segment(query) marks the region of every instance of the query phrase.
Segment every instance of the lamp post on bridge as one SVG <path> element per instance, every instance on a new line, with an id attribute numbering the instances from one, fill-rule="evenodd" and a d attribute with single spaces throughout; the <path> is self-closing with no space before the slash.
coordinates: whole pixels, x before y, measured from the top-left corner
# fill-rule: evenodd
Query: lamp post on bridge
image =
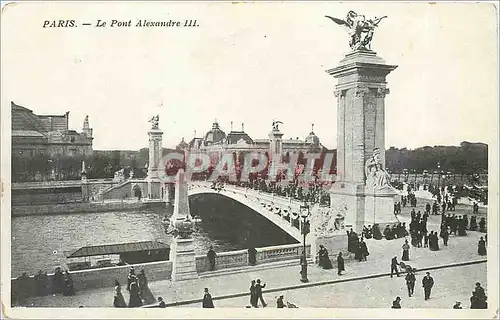
<path id="1" fill-rule="evenodd" d="M 302 218 L 302 227 L 301 232 L 303 236 L 303 250 L 302 255 L 300 259 L 301 269 L 301 277 L 300 281 L 304 283 L 308 282 L 307 273 L 307 268 L 306 245 L 306 237 L 310 230 L 309 221 L 310 211 L 310 207 L 305 201 L 304 204 L 300 206 L 300 218 Z"/>

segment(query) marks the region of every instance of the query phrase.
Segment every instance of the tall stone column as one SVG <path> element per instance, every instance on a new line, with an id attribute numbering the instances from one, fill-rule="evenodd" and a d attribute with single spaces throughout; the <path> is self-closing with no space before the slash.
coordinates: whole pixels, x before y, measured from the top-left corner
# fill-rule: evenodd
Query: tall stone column
<path id="1" fill-rule="evenodd" d="M 177 281 L 197 278 L 198 276 L 196 265 L 194 240 L 191 235 L 194 223 L 191 218 L 188 197 L 188 186 L 185 180 L 185 173 L 183 169 L 180 169 L 177 174 L 175 186 L 175 196 L 174 211 L 170 223 L 171 233 L 175 234 L 171 242 L 170 255 L 172 262 L 172 281 Z"/>
<path id="2" fill-rule="evenodd" d="M 283 133 L 281 133 L 278 127 L 279 126 L 275 126 L 269 134 L 269 151 L 268 156 L 269 154 L 270 159 L 274 160 L 275 155 L 281 155 L 283 154 L 283 150 L 282 141 Z"/>
<path id="3" fill-rule="evenodd" d="M 89 186 L 87 177 L 87 173 L 85 163 L 86 162 L 82 161 L 81 179 L 82 187 L 81 185 L 82 196 L 82 200 L 83 202 L 87 202 L 90 200 L 89 191 Z"/>
<path id="4" fill-rule="evenodd" d="M 162 157 L 162 137 L 163 133 L 158 127 L 158 122 L 152 126 L 152 128 L 148 131 L 149 139 L 149 161 L 147 178 L 148 184 L 148 199 L 161 199 L 161 182 L 158 174 L 160 158 Z"/>
<path id="5" fill-rule="evenodd" d="M 339 213 L 345 215 L 345 228 L 352 228 L 357 232 L 361 232 L 364 225 L 377 223 L 381 224 L 394 222 L 393 209 L 395 191 L 389 187 L 381 191 L 367 188 L 366 181 L 365 163 L 373 154 L 375 148 L 379 148 L 382 167 L 385 162 L 385 96 L 389 91 L 386 87 L 386 76 L 398 66 L 389 65 L 373 51 L 365 50 L 358 50 L 348 54 L 340 61 L 339 66 L 326 71 L 338 80 L 336 91 L 338 116 L 337 121 L 337 180 L 331 190 L 331 207 L 334 214 Z"/>

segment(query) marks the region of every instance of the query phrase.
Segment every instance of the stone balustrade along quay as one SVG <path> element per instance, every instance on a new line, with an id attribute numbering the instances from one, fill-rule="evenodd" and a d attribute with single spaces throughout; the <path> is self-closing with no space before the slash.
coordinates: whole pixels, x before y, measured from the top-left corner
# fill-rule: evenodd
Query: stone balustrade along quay
<path id="1" fill-rule="evenodd" d="M 172 261 L 161 261 L 148 263 L 120 266 L 92 269 L 73 271 L 70 273 L 73 281 L 75 290 L 79 291 L 98 288 L 110 287 L 114 286 L 114 279 L 118 280 L 121 284 L 125 283 L 130 267 L 134 267 L 137 273 L 142 268 L 144 268 L 149 282 L 158 281 L 171 279 L 172 267 Z M 209 263 L 208 258 L 204 255 L 199 255 L 195 256 L 197 271 L 200 277 L 206 277 L 214 274 L 234 272 L 244 272 L 249 265 L 248 250 L 236 250 L 238 251 L 223 252 L 217 253 L 215 271 L 209 271 Z M 257 265 L 263 268 L 268 264 L 280 262 L 297 264 L 303 249 L 303 244 L 290 244 L 285 245 L 256 248 L 257 253 L 256 258 Z M 28 297 L 35 297 L 37 285 L 33 275 L 32 275 L 25 279 L 15 278 L 11 279 L 11 287 L 12 297 L 18 297 L 20 293 L 24 293 Z M 48 274 L 48 292 L 50 290 L 53 277 L 53 273 Z M 306 253 L 307 257 L 311 257 L 311 244 L 306 245 Z"/>

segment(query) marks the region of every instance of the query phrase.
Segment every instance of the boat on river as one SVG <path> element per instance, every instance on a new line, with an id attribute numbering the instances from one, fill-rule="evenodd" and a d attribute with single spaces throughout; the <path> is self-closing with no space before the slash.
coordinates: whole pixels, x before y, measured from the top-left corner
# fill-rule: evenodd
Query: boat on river
<path id="1" fill-rule="evenodd" d="M 85 246 L 73 251 L 65 252 L 66 256 L 68 269 L 71 271 L 117 266 L 131 264 L 136 264 L 159 261 L 169 261 L 170 246 L 162 242 L 152 241 L 143 241 L 137 242 L 88 246 Z"/>

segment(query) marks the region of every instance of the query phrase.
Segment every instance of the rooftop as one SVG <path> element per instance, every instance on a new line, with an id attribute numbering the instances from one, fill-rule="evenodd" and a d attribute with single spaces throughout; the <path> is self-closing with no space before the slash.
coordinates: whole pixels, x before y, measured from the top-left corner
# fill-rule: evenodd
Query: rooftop
<path id="1" fill-rule="evenodd" d="M 144 242 L 139 242 L 116 244 L 106 245 L 88 246 L 82 247 L 73 252 L 66 257 L 68 258 L 72 258 L 93 256 L 102 255 L 118 254 L 122 253 L 155 250 L 169 249 L 169 245 L 161 242 L 151 241 L 142 241 Z"/>

